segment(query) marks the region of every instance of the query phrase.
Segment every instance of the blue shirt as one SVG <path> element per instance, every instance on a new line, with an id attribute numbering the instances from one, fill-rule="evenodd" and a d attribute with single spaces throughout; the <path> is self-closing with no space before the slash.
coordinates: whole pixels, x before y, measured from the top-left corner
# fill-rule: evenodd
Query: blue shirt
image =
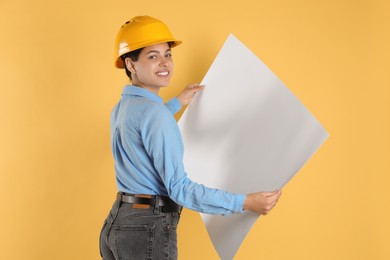
<path id="1" fill-rule="evenodd" d="M 164 105 L 162 98 L 146 89 L 134 86 L 127 85 L 123 90 L 121 99 L 114 108 L 111 115 L 111 139 L 113 155 L 115 160 L 115 165 L 117 186 L 119 191 L 134 194 L 144 194 L 168 196 L 177 203 L 190 209 L 205 213 L 227 215 L 234 213 L 241 213 L 246 195 L 232 193 L 221 190 L 209 188 L 192 181 L 188 178 L 183 165 L 183 144 L 181 134 L 173 115 L 181 109 L 181 105 L 176 97 Z"/>

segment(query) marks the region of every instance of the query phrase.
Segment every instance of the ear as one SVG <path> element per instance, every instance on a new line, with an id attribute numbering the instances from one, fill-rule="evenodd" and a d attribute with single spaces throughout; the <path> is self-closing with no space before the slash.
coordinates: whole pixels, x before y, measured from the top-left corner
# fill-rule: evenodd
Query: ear
<path id="1" fill-rule="evenodd" d="M 125 65 L 129 71 L 133 74 L 136 74 L 136 71 L 135 70 L 133 61 L 128 57 L 125 60 Z"/>

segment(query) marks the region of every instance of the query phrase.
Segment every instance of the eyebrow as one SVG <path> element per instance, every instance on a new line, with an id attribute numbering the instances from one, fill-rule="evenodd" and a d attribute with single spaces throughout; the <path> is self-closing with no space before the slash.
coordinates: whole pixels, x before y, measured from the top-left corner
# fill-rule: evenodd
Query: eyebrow
<path id="1" fill-rule="evenodd" d="M 152 50 L 148 52 L 145 54 L 156 53 L 160 53 L 160 52 L 156 50 Z M 166 53 L 172 50 L 170 49 L 172 48 L 169 48 L 164 52 Z"/>

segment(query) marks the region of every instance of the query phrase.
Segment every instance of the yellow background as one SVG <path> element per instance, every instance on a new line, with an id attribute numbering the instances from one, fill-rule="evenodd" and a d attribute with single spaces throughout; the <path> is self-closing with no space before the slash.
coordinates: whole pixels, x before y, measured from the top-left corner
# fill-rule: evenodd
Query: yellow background
<path id="1" fill-rule="evenodd" d="M 6 0 L 0 2 L 0 210 L 0 259 L 99 259 L 98 237 L 102 223 L 114 199 L 116 190 L 109 138 L 109 115 L 126 81 L 124 72 L 113 67 L 113 44 L 116 33 L 122 23 L 133 16 L 147 14 L 159 18 L 168 24 L 176 37 L 185 42 L 174 50 L 176 70 L 170 87 L 161 93 L 165 100 L 175 95 L 188 83 L 201 81 L 229 33 L 233 33 L 266 63 L 317 118 L 330 133 L 330 137 L 285 189 L 280 202 L 270 215 L 259 219 L 239 250 L 235 259 L 390 259 L 390 221 L 389 115 L 390 8 L 387 0 L 270 1 L 266 0 L 216 1 L 203 0 L 191 1 L 98 1 Z M 198 214 L 185 209 L 179 229 L 179 259 L 218 259 Z"/>

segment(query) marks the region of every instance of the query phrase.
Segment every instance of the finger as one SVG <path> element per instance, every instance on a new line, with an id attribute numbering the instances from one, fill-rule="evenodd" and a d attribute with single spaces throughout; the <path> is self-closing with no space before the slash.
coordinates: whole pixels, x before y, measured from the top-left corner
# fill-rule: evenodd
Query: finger
<path id="1" fill-rule="evenodd" d="M 272 196 L 275 196 L 280 197 L 282 192 L 282 190 L 278 190 L 275 192 L 274 193 Z"/>
<path id="2" fill-rule="evenodd" d="M 276 196 L 271 196 L 267 198 L 271 200 L 269 201 L 273 201 L 277 202 L 279 200 L 280 196 L 278 195 L 274 195 Z"/>
<path id="3" fill-rule="evenodd" d="M 197 88 L 196 86 L 194 90 L 195 92 L 195 93 L 199 91 L 202 91 L 203 90 L 205 86 L 197 86 Z"/>
<path id="4" fill-rule="evenodd" d="M 192 83 L 188 85 L 188 88 L 195 88 L 201 85 L 198 83 Z"/>
<path id="5" fill-rule="evenodd" d="M 198 90 L 204 88 L 204 85 L 196 84 L 195 84 L 190 87 L 193 89 Z"/>
<path id="6" fill-rule="evenodd" d="M 276 196 L 274 195 L 278 194 L 279 190 L 275 190 L 277 191 L 267 192 L 263 192 L 263 194 L 267 197 Z"/>
<path id="7" fill-rule="evenodd" d="M 272 207 L 274 207 L 278 202 L 280 197 L 276 197 L 272 202 Z"/>

